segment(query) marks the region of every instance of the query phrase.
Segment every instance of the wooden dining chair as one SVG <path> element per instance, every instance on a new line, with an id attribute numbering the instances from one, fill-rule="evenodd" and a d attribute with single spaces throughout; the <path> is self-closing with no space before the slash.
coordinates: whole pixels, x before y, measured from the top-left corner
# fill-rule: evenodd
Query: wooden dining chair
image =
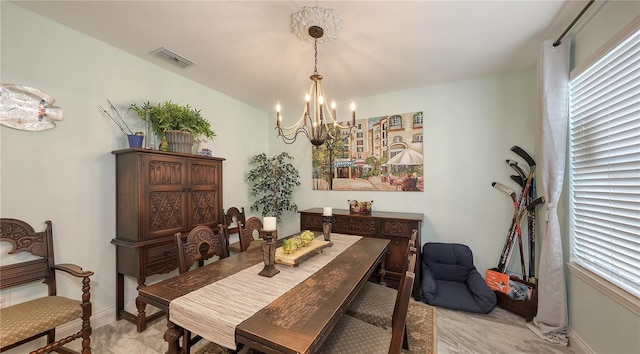
<path id="1" fill-rule="evenodd" d="M 30 296 L 37 295 L 29 300 L 16 303 L 0 309 L 0 353 L 30 342 L 33 347 L 32 353 L 48 353 L 52 351 L 62 353 L 77 353 L 66 346 L 79 338 L 82 353 L 91 353 L 91 325 L 92 305 L 90 299 L 90 278 L 94 273 L 72 263 L 56 263 L 54 256 L 54 241 L 51 221 L 45 221 L 46 227 L 44 231 L 36 232 L 32 226 L 23 221 L 11 218 L 0 218 L 0 240 L 3 246 L 2 250 L 10 254 L 25 253 L 14 258 L 8 257 L 5 253 L 1 257 L 6 257 L 10 260 L 0 267 L 0 290 L 9 292 L 20 287 L 30 286 Z M 69 298 L 57 293 L 56 275 L 61 275 L 62 271 L 77 278 L 69 288 Z M 74 332 L 68 336 L 56 339 L 56 329 L 68 325 L 68 330 Z M 69 249 L 74 245 L 65 245 L 62 241 L 59 246 Z M 13 350 L 15 352 L 26 352 L 26 348 Z M 41 339 L 36 345 L 31 341 Z M 5 242 L 12 246 L 5 248 Z M 38 296 L 42 292 L 47 295 Z"/>
<path id="2" fill-rule="evenodd" d="M 245 212 L 244 207 L 239 208 L 235 207 L 232 207 L 223 212 L 223 223 L 227 226 L 228 230 L 227 238 L 226 240 L 230 251 L 236 252 L 240 252 L 240 246 L 239 242 L 235 242 L 230 244 L 229 238 L 231 235 L 238 234 L 239 236 L 239 225 L 246 222 L 246 216 Z"/>
<path id="3" fill-rule="evenodd" d="M 179 273 L 182 274 L 189 271 L 197 260 L 202 266 L 202 262 L 215 256 L 222 258 L 228 257 L 228 248 L 225 236 L 228 232 L 226 225 L 220 224 L 218 233 L 214 233 L 212 229 L 205 225 L 194 227 L 183 242 L 181 233 L 175 233 L 178 256 L 178 263 Z M 190 347 L 197 343 L 202 337 L 198 336 L 191 337 L 191 332 L 185 329 L 183 331 L 183 341 L 182 345 L 184 354 L 190 354 Z"/>
<path id="4" fill-rule="evenodd" d="M 239 231 L 239 240 L 241 253 L 251 248 L 259 246 L 260 241 L 254 237 L 254 231 L 259 230 L 263 228 L 263 224 L 261 219 L 257 217 L 251 217 L 244 223 L 238 223 Z"/>
<path id="5" fill-rule="evenodd" d="M 228 248 L 224 237 L 223 232 L 215 233 L 212 229 L 207 226 L 202 225 L 196 227 L 190 231 L 184 242 L 181 233 L 175 233 L 178 256 L 178 266 L 180 274 L 187 272 L 193 265 L 197 261 L 203 261 L 211 258 L 215 256 L 222 258 L 228 257 Z"/>
<path id="6" fill-rule="evenodd" d="M 328 354 L 357 354 L 361 353 L 376 354 L 400 354 L 402 350 L 402 344 L 404 340 L 405 324 L 410 300 L 415 279 L 415 273 L 407 270 L 403 276 L 404 280 L 396 295 L 392 320 L 391 332 L 379 327 L 360 320 L 354 317 L 347 315 L 343 315 L 331 332 L 327 338 L 321 349 L 321 353 Z"/>
<path id="7" fill-rule="evenodd" d="M 397 294 L 396 290 L 382 285 L 371 282 L 366 282 L 363 287 L 350 305 L 346 312 L 349 315 L 387 330 L 392 326 L 392 318 Z M 405 254 L 405 262 L 403 265 L 403 275 L 400 281 L 401 286 L 406 271 L 415 272 L 416 254 L 415 241 L 417 237 L 417 230 L 414 229 L 408 244 Z M 408 344 L 406 326 L 405 328 L 405 335 L 404 348 L 409 349 Z"/>
<path id="8" fill-rule="evenodd" d="M 229 234 L 234 234 L 238 232 L 238 223 L 246 221 L 246 216 L 245 212 L 244 207 L 239 208 L 235 207 L 231 207 L 225 211 L 223 217 L 224 223 L 229 229 Z M 236 226 L 232 227 L 230 226 L 235 223 Z"/>
<path id="9" fill-rule="evenodd" d="M 347 310 L 347 314 L 386 329 L 390 328 L 394 305 L 397 292 L 395 289 L 371 282 L 366 282 Z M 402 272 L 403 276 L 407 270 L 414 272 L 415 268 L 416 256 L 415 239 L 417 236 L 417 230 L 414 230 L 408 244 L 405 254 Z M 410 264 L 413 257 L 413 265 Z"/>

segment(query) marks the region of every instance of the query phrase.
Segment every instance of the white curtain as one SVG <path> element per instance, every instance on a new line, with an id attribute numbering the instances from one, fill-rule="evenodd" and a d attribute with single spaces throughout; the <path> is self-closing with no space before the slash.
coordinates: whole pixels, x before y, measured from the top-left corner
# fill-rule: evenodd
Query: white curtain
<path id="1" fill-rule="evenodd" d="M 565 171 L 565 162 L 567 143 L 569 66 L 571 39 L 566 38 L 557 48 L 553 46 L 554 39 L 543 42 L 538 61 L 538 67 L 540 154 L 537 163 L 538 180 L 545 194 L 546 217 L 543 221 L 540 261 L 538 276 L 538 314 L 528 326 L 537 335 L 550 342 L 568 346 L 566 289 L 564 273 L 561 234 L 557 212 L 557 204 L 561 193 Z"/>

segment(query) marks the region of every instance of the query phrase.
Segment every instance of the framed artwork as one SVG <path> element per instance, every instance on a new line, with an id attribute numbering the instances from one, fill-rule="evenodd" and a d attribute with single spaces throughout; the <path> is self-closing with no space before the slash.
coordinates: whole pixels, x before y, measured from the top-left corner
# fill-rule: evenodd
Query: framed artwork
<path id="1" fill-rule="evenodd" d="M 322 145 L 312 147 L 313 190 L 337 190 L 419 192 L 424 190 L 423 171 L 423 112 L 409 112 L 356 120 L 356 126 L 350 133 L 343 131 L 337 139 L 329 139 Z"/>

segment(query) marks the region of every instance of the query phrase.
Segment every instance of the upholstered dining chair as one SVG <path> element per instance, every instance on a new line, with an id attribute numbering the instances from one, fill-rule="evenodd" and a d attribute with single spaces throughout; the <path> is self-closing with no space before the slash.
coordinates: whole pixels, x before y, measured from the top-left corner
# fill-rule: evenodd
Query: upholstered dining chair
<path id="1" fill-rule="evenodd" d="M 228 231 L 227 225 L 219 224 L 219 233 L 214 233 L 212 229 L 203 225 L 195 227 L 188 235 L 184 242 L 180 233 L 175 233 L 178 256 L 178 266 L 180 274 L 188 272 L 196 261 L 201 263 L 206 260 L 215 256 L 222 258 L 228 257 L 228 248 L 225 235 Z M 183 333 L 183 341 L 182 345 L 184 354 L 189 354 L 191 346 L 198 342 L 202 338 L 198 336 L 191 337 L 191 332 L 185 329 Z"/>
<path id="2" fill-rule="evenodd" d="M 77 339 L 82 339 L 81 353 L 91 353 L 91 323 L 92 305 L 90 301 L 90 278 L 94 273 L 73 264 L 56 264 L 54 260 L 54 246 L 51 220 L 46 222 L 46 229 L 41 232 L 35 232 L 32 226 L 20 220 L 3 217 L 0 221 L 0 241 L 8 241 L 12 246 L 9 254 L 24 252 L 31 253 L 32 258 L 26 260 L 4 265 L 0 269 L 0 290 L 6 290 L 12 287 L 32 283 L 47 284 L 48 295 L 0 309 L 0 353 L 44 336 L 48 337 L 46 344 L 33 352 L 43 353 L 53 351 L 63 353 L 77 353 L 64 346 Z M 63 271 L 80 279 L 83 283 L 78 288 L 77 297 L 70 298 L 57 295 L 56 284 L 56 271 Z M 79 327 L 78 331 L 64 338 L 56 340 L 56 327 L 71 323 L 75 327 Z"/>
<path id="3" fill-rule="evenodd" d="M 392 324 L 392 318 L 397 294 L 396 290 L 382 285 L 371 282 L 366 282 L 345 313 L 366 322 L 385 329 L 391 328 Z M 414 229 L 408 242 L 404 257 L 404 262 L 402 271 L 403 277 L 407 270 L 415 272 L 416 254 L 415 242 L 418 230 Z M 404 334 L 403 348 L 408 350 L 409 346 L 406 326 L 405 325 Z M 400 286 L 405 279 L 401 278 Z"/>
<path id="4" fill-rule="evenodd" d="M 321 349 L 321 353 L 328 354 L 347 354 L 351 353 L 356 354 L 362 353 L 375 354 L 400 354 L 402 350 L 402 344 L 404 340 L 405 325 L 415 277 L 415 273 L 406 271 L 403 277 L 404 280 L 397 292 L 392 320 L 391 332 L 348 315 L 343 315 L 327 338 Z"/>
<path id="5" fill-rule="evenodd" d="M 246 222 L 246 216 L 245 212 L 244 207 L 239 208 L 235 207 L 232 207 L 223 212 L 223 223 L 227 226 L 228 230 L 227 239 L 227 243 L 230 251 L 236 252 L 240 252 L 240 246 L 239 242 L 235 242 L 229 245 L 229 236 L 236 234 L 240 235 L 239 234 L 239 225 Z"/>
<path id="6" fill-rule="evenodd" d="M 190 232 L 183 243 L 181 232 L 175 234 L 178 254 L 178 266 L 180 274 L 187 272 L 193 265 L 197 261 L 203 261 L 216 256 L 223 258 L 228 257 L 228 248 L 222 231 L 217 233 L 207 226 L 203 225 L 194 227 Z M 221 225 L 220 228 L 224 228 L 227 226 Z"/>
<path id="7" fill-rule="evenodd" d="M 382 285 L 371 282 L 366 282 L 347 310 L 347 314 L 364 321 L 386 329 L 391 327 L 392 318 L 395 301 L 397 294 L 396 290 Z M 405 252 L 402 272 L 403 276 L 407 270 L 415 272 L 416 254 L 415 241 L 417 237 L 417 230 L 414 229 Z M 413 264 L 409 263 L 413 260 Z"/>
<path id="8" fill-rule="evenodd" d="M 261 219 L 257 217 L 251 217 L 244 223 L 238 223 L 239 231 L 239 240 L 241 253 L 251 248 L 259 247 L 261 241 L 254 237 L 254 232 L 263 228 L 263 224 Z"/>

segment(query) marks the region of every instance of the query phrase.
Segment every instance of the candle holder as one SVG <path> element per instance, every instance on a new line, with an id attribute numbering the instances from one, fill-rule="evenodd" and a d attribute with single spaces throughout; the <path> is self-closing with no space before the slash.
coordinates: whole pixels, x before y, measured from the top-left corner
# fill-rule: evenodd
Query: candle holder
<path id="1" fill-rule="evenodd" d="M 333 246 L 330 238 L 332 227 L 333 219 L 331 215 L 327 215 L 326 217 L 325 215 L 325 220 L 322 225 L 323 229 L 323 233 L 324 239 L 325 241 L 329 241 L 329 246 Z"/>
<path id="2" fill-rule="evenodd" d="M 259 232 L 260 237 L 264 240 L 261 246 L 262 250 L 262 254 L 265 265 L 262 271 L 257 274 L 268 277 L 272 277 L 280 272 L 275 266 L 275 258 L 276 244 L 274 240 L 277 239 L 277 230 L 266 230 L 260 229 Z"/>

